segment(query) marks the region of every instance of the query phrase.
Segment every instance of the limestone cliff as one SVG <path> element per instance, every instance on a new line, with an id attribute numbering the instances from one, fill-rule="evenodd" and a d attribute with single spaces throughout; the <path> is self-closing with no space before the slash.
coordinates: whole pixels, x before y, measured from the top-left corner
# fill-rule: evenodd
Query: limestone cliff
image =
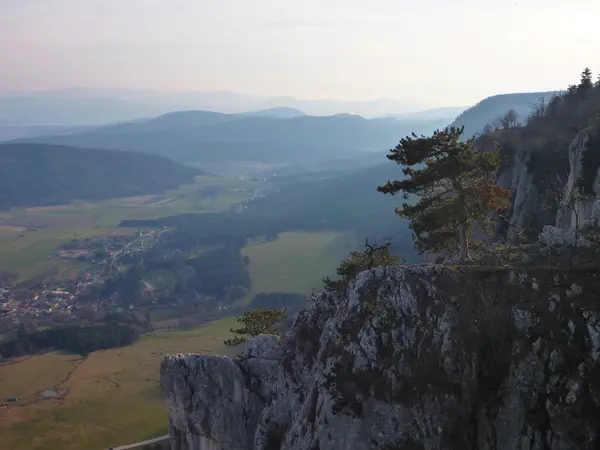
<path id="1" fill-rule="evenodd" d="M 498 184 L 513 191 L 512 205 L 508 213 L 507 236 L 512 239 L 520 230 L 527 230 L 533 237 L 547 226 L 562 230 L 573 230 L 592 225 L 600 227 L 600 168 L 597 163 L 598 157 L 586 158 L 589 153 L 600 154 L 600 148 L 590 148 L 589 141 L 592 134 L 597 133 L 597 126 L 588 126 L 562 141 L 545 143 L 546 147 L 542 150 L 537 146 L 527 143 L 534 138 L 523 137 L 524 131 L 517 135 L 517 145 L 507 144 L 501 145 L 507 163 L 499 173 Z M 489 139 L 483 139 L 481 145 L 489 145 Z M 501 136 L 500 141 L 507 140 L 511 137 Z"/>
<path id="2" fill-rule="evenodd" d="M 593 272 L 554 272 L 548 269 L 526 272 L 475 269 L 455 270 L 441 266 L 385 267 L 361 273 L 347 289 L 313 296 L 280 345 L 270 336 L 260 336 L 248 342 L 239 358 L 196 355 L 167 356 L 161 367 L 161 382 L 166 394 L 174 450 L 248 450 L 477 449 L 488 450 L 595 449 L 600 445 L 600 367 L 597 363 L 600 352 L 600 328 L 598 306 L 598 275 Z"/>

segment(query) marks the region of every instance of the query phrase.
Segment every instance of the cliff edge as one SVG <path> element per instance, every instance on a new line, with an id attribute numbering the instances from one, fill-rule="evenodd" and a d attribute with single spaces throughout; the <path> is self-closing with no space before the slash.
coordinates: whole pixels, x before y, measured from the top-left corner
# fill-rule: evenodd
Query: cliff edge
<path id="1" fill-rule="evenodd" d="M 596 271 L 538 269 L 519 271 L 496 268 L 425 266 L 379 268 L 361 273 L 347 288 L 313 296 L 280 344 L 272 336 L 260 336 L 248 342 L 238 358 L 194 354 L 167 356 L 161 367 L 161 383 L 166 394 L 174 450 L 227 450 L 492 449 L 504 450 L 565 449 L 592 449 L 600 445 L 600 368 L 597 364 L 600 348 L 598 277 Z"/>

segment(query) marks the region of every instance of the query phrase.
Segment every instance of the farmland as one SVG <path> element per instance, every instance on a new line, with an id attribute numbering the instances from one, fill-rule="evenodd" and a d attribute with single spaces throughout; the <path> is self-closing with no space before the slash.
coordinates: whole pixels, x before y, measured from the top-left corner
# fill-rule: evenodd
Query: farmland
<path id="1" fill-rule="evenodd" d="M 236 323 L 233 316 L 187 330 L 166 331 L 163 325 L 172 320 L 167 311 L 159 310 L 151 315 L 159 331 L 146 334 L 132 346 L 94 352 L 85 357 L 56 353 L 49 353 L 0 363 L 0 398 L 19 398 L 0 410 L 0 449 L 33 450 L 108 448 L 112 445 L 131 443 L 166 434 L 167 414 L 158 382 L 160 361 L 168 354 L 180 352 L 223 353 L 228 351 L 222 341 L 230 337 L 229 328 Z M 61 244 L 76 238 L 134 233 L 137 229 L 117 227 L 120 221 L 129 218 L 147 219 L 189 212 L 211 213 L 225 210 L 248 197 L 258 186 L 258 182 L 200 176 L 195 185 L 157 196 L 143 196 L 114 199 L 101 202 L 78 202 L 68 205 L 14 209 L 0 214 L 0 271 L 16 271 L 20 279 L 31 279 L 52 271 L 57 272 L 80 269 L 84 263 L 46 258 Z M 309 292 L 320 287 L 323 276 L 333 274 L 340 261 L 357 243 L 354 233 L 289 231 L 275 238 L 250 240 L 241 252 L 248 257 L 252 288 L 244 300 L 248 301 L 259 292 Z M 161 279 L 162 271 L 149 272 L 149 278 Z M 51 392 L 56 397 L 44 398 L 43 392 Z M 208 251 L 203 246 L 195 252 Z"/>
<path id="2" fill-rule="evenodd" d="M 222 341 L 230 336 L 228 329 L 234 324 L 235 318 L 228 318 L 189 330 L 150 333 L 132 346 L 92 353 L 85 360 L 78 356 L 54 353 L 27 358 L 13 364 L 0 366 L 0 398 L 23 397 L 24 406 L 15 405 L 0 409 L 0 449 L 23 450 L 34 450 L 67 448 L 76 450 L 108 448 L 112 445 L 130 443 L 165 434 L 167 427 L 167 414 L 158 383 L 160 361 L 168 354 L 180 352 L 221 353 L 228 351 Z M 59 396 L 28 404 L 32 400 L 41 399 L 40 393 L 48 389 L 56 389 Z M 67 381 L 62 381 L 72 371 Z"/>
<path id="3" fill-rule="evenodd" d="M 160 331 L 147 334 L 132 346 L 95 352 L 85 358 L 55 353 L 31 357 L 0 367 L 0 397 L 24 397 L 17 402 L 23 405 L 0 409 L 0 433 L 4 438 L 0 444 L 0 449 L 34 450 L 107 448 L 111 445 L 134 442 L 165 434 L 167 427 L 167 414 L 158 383 L 160 361 L 168 354 L 180 352 L 196 352 L 210 354 L 222 354 L 231 350 L 223 345 L 223 340 L 230 337 L 229 328 L 235 324 L 235 317 L 230 317 L 188 330 Z M 249 257 L 253 288 L 247 299 L 259 292 L 308 292 L 319 286 L 323 276 L 334 272 L 340 260 L 354 245 L 354 236 L 350 234 L 289 232 L 272 241 L 251 241 L 242 252 Z M 57 397 L 40 401 L 40 393 L 48 389 L 56 390 Z"/>
<path id="4" fill-rule="evenodd" d="M 183 186 L 179 189 L 159 195 L 113 199 L 100 202 L 76 202 L 66 205 L 14 209 L 0 213 L 0 272 L 16 272 L 21 280 L 31 279 L 38 276 L 56 272 L 64 272 L 79 269 L 81 264 L 65 261 L 48 260 L 47 256 L 62 243 L 78 238 L 126 233 L 136 231 L 116 228 L 120 221 L 126 219 L 142 219 L 167 216 L 187 212 L 215 212 L 224 210 L 230 206 L 247 198 L 248 192 L 256 188 L 256 182 L 225 178 L 201 176 L 197 178 L 194 185 Z M 205 193 L 210 190 L 210 195 Z"/>

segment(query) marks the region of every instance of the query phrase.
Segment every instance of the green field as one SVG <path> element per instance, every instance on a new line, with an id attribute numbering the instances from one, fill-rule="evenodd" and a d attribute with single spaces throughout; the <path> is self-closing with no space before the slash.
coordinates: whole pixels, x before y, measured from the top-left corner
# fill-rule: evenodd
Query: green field
<path id="1" fill-rule="evenodd" d="M 250 258 L 249 269 L 252 281 L 252 289 L 245 301 L 250 301 L 258 292 L 298 292 L 308 294 L 312 291 L 321 287 L 323 277 L 334 274 L 341 260 L 352 250 L 356 248 L 356 237 L 350 233 L 341 233 L 329 232 L 319 233 L 290 232 L 281 234 L 276 240 L 270 242 L 260 241 L 250 242 L 241 252 Z"/>
<path id="2" fill-rule="evenodd" d="M 145 219 L 168 216 L 188 212 L 217 212 L 245 199 L 250 191 L 259 186 L 258 182 L 246 181 L 231 178 L 209 177 L 197 177 L 194 185 L 183 186 L 179 189 L 156 196 L 151 195 L 114 199 L 98 202 L 75 202 L 71 204 L 46 207 L 19 208 L 0 212 L 0 271 L 15 271 L 21 279 L 29 279 L 46 273 L 74 271 L 81 268 L 82 264 L 46 258 L 61 244 L 77 238 L 106 235 L 123 231 L 116 228 L 121 221 L 127 219 Z M 220 190 L 217 195 L 206 197 L 203 193 L 203 189 L 208 187 Z"/>

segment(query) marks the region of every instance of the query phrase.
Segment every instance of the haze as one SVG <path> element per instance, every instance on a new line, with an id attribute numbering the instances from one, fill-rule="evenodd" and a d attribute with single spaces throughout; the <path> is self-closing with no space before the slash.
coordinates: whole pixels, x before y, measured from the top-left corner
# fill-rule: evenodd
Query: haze
<path id="1" fill-rule="evenodd" d="M 300 2 L 261 0 L 4 0 L 0 2 L 0 56 L 2 63 L 0 90 L 45 90 L 78 86 L 175 90 L 226 90 L 264 95 L 286 95 L 309 99 L 325 98 L 340 100 L 388 98 L 430 106 L 471 104 L 494 93 L 554 90 L 572 83 L 576 74 L 600 53 L 600 35 L 596 29 L 600 3 L 594 0 L 491 0 L 484 2 L 473 0 L 437 0 L 421 1 L 399 0 L 304 0 Z"/>

